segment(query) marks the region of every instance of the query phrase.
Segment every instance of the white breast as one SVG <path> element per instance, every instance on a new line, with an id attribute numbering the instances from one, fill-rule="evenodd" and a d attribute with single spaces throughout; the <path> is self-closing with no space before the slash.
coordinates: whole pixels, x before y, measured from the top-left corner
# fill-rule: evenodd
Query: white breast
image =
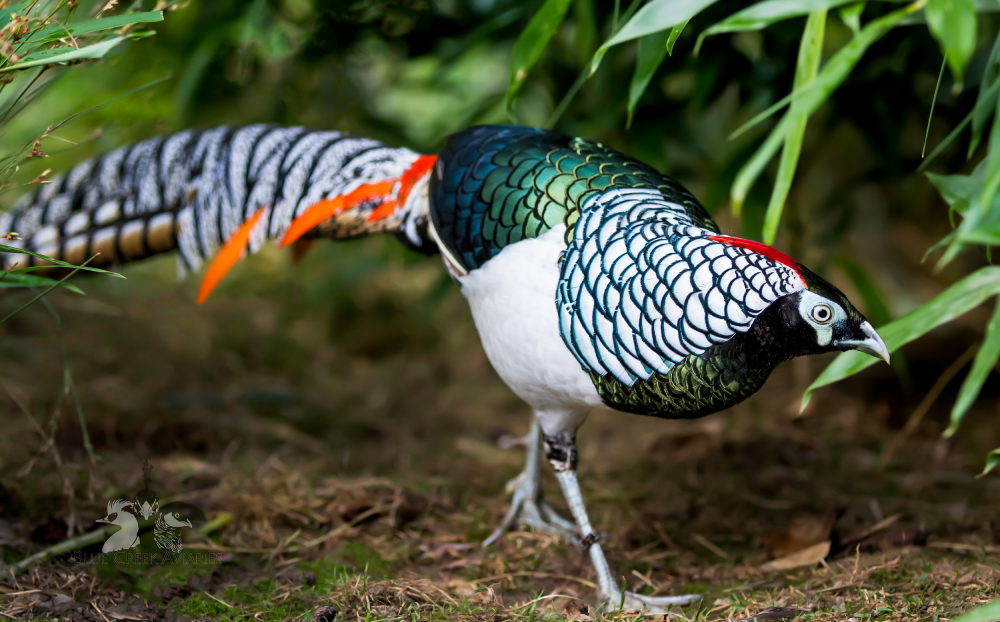
<path id="1" fill-rule="evenodd" d="M 566 247 L 564 240 L 565 226 L 559 225 L 537 238 L 512 244 L 478 269 L 458 278 L 463 293 L 468 301 L 487 356 L 499 375 L 516 394 L 540 413 L 551 413 L 561 419 L 583 417 L 590 408 L 604 406 L 588 374 L 584 371 L 561 339 L 555 300 L 559 276 L 559 255 Z"/>

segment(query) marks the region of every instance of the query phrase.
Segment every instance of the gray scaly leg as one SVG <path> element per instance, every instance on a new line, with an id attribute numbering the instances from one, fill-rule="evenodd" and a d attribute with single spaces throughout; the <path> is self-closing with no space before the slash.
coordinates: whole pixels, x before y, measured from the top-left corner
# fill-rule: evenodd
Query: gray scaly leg
<path id="1" fill-rule="evenodd" d="M 483 545 L 487 546 L 493 543 L 506 531 L 517 525 L 525 525 L 542 532 L 572 539 L 576 533 L 576 525 L 562 518 L 544 501 L 541 485 L 541 469 L 540 452 L 541 430 L 538 420 L 534 419 L 529 435 L 508 445 L 520 442 L 525 445 L 527 456 L 525 467 L 521 474 L 507 485 L 513 488 L 513 497 L 511 507 L 498 528 L 484 541 Z"/>
<path id="2" fill-rule="evenodd" d="M 607 561 L 598 542 L 600 538 L 590 524 L 576 472 L 577 458 L 575 438 L 567 433 L 553 436 L 544 436 L 544 444 L 546 455 L 556 472 L 562 491 L 580 530 L 583 546 L 589 552 L 598 577 L 600 606 L 607 610 L 616 610 L 622 607 L 626 609 L 640 609 L 652 614 L 667 613 L 671 606 L 687 604 L 701 598 L 699 595 L 652 597 L 629 592 L 624 592 L 624 599 L 619 584 L 614 579 Z"/>

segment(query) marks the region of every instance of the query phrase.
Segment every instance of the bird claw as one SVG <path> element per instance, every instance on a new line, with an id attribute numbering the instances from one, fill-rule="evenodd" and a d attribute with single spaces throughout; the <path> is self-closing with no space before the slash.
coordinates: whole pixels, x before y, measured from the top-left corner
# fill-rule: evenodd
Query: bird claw
<path id="1" fill-rule="evenodd" d="M 701 599 L 700 595 L 661 596 L 657 597 L 641 595 L 633 592 L 625 592 L 623 597 L 622 592 L 616 590 L 602 598 L 602 609 L 606 611 L 613 611 L 633 609 L 642 611 L 647 614 L 663 614 L 670 613 L 673 607 L 686 605 Z"/>
<path id="2" fill-rule="evenodd" d="M 578 540 L 576 526 L 558 515 L 553 508 L 543 500 L 518 494 L 524 489 L 519 487 L 515 494 L 511 507 L 501 523 L 483 543 L 483 546 L 489 546 L 507 531 L 519 525 L 527 526 L 537 531 L 554 535 L 571 540 Z"/>

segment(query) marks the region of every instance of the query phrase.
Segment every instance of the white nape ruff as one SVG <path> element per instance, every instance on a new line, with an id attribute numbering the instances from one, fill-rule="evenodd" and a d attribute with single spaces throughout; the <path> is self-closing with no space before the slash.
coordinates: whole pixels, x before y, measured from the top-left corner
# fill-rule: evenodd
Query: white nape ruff
<path id="1" fill-rule="evenodd" d="M 592 407 L 605 407 L 590 378 L 562 341 L 555 300 L 560 273 L 558 262 L 560 254 L 565 248 L 565 225 L 559 225 L 537 238 L 511 244 L 481 267 L 457 279 L 470 305 L 476 326 L 486 353 L 497 373 L 516 394 L 535 409 L 543 429 L 549 435 L 574 432 Z"/>

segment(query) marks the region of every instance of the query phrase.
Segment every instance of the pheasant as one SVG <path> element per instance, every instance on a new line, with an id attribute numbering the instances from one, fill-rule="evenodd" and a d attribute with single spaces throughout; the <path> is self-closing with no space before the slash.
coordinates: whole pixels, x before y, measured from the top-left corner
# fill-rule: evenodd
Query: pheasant
<path id="1" fill-rule="evenodd" d="M 511 508 L 487 545 L 516 523 L 570 537 L 588 552 L 597 575 L 600 601 L 610 608 L 623 606 L 656 612 L 697 599 L 697 595 L 654 597 L 620 591 L 587 514 L 577 476 L 576 432 L 594 407 L 665 418 L 696 418 L 733 406 L 759 390 L 776 365 L 800 355 L 858 349 L 889 362 L 889 353 L 881 338 L 841 291 L 782 252 L 759 243 L 722 234 L 705 209 L 681 184 L 648 166 L 596 142 L 539 129 L 508 126 L 477 126 L 450 136 L 439 155 L 425 155 L 337 132 L 256 125 L 183 132 L 140 142 L 76 166 L 0 216 L 0 232 L 17 232 L 25 249 L 77 264 L 98 253 L 92 265 L 127 262 L 178 249 L 180 271 L 196 271 L 210 258 L 197 298 L 203 302 L 240 257 L 274 240 L 282 246 L 317 237 L 344 239 L 384 232 L 393 234 L 406 246 L 425 253 L 437 253 L 469 304 L 488 359 L 506 384 L 534 409 L 525 469 L 517 480 Z M 561 518 L 543 499 L 540 483 L 541 451 L 553 468 L 574 521 Z M 12 254 L 3 261 L 37 265 L 39 258 Z"/>

